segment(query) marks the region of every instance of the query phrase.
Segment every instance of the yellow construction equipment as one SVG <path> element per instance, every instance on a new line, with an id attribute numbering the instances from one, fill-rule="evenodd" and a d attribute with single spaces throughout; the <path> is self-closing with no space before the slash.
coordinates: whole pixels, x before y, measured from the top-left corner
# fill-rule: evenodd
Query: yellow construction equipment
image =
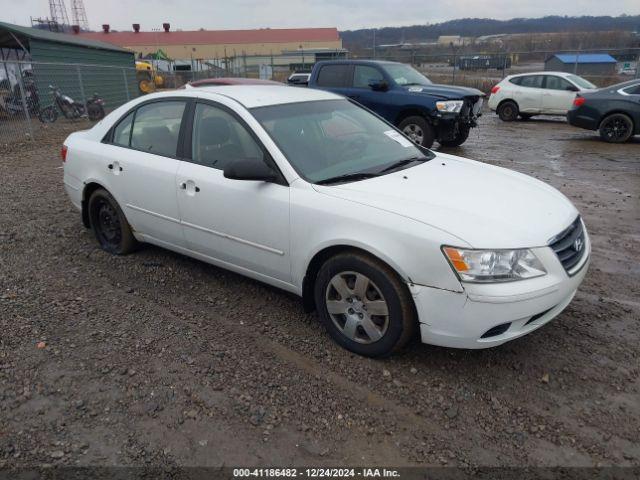
<path id="1" fill-rule="evenodd" d="M 157 88 L 162 87 L 164 83 L 164 78 L 158 74 L 155 68 L 151 62 L 139 60 L 140 61 L 136 61 L 136 76 L 140 92 L 144 94 L 152 93 Z"/>

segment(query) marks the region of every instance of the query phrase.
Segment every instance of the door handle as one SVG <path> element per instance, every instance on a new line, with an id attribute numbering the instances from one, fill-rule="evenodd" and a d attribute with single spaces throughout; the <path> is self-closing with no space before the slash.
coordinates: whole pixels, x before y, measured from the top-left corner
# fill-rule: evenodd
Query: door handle
<path id="1" fill-rule="evenodd" d="M 183 182 L 178 186 L 183 190 L 187 190 L 187 182 Z M 193 187 L 193 191 L 196 193 L 200 192 L 200 188 L 199 187 L 194 185 Z M 192 184 L 193 186 L 193 182 L 192 181 L 188 181 Z"/>

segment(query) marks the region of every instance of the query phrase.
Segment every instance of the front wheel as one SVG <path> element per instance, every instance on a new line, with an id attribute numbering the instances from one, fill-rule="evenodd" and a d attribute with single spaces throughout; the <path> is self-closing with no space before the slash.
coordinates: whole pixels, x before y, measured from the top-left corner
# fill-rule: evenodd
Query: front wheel
<path id="1" fill-rule="evenodd" d="M 393 270 L 379 260 L 358 252 L 345 252 L 329 259 L 320 269 L 315 285 L 315 302 L 322 321 L 332 338 L 341 346 L 355 353 L 370 357 L 380 357 L 394 353 L 404 347 L 414 334 L 417 322 L 414 305 L 407 287 Z"/>
<path id="2" fill-rule="evenodd" d="M 604 118 L 600 125 L 599 132 L 602 139 L 607 142 L 612 143 L 624 143 L 633 135 L 634 127 L 632 119 L 627 115 L 620 113 L 615 113 Z"/>
<path id="3" fill-rule="evenodd" d="M 117 255 L 123 255 L 132 252 L 137 247 L 137 242 L 127 221 L 122 211 L 116 201 L 110 193 L 103 189 L 97 189 L 90 197 L 88 205 L 90 224 L 96 238 L 102 249 L 110 253 Z"/>
<path id="4" fill-rule="evenodd" d="M 461 145 L 468 139 L 470 132 L 470 128 L 467 124 L 467 126 L 463 126 L 459 127 L 458 131 L 454 138 L 450 140 L 440 140 L 439 142 L 441 146 L 446 147 L 457 147 Z"/>
<path id="5" fill-rule="evenodd" d="M 38 116 L 39 120 L 43 123 L 52 123 L 56 121 L 58 117 L 58 113 L 56 108 L 52 105 L 50 105 L 41 110 L 40 111 Z"/>
<path id="6" fill-rule="evenodd" d="M 423 117 L 417 116 L 411 116 L 401 121 L 398 127 L 401 131 L 415 143 L 429 149 L 435 140 L 435 131 L 432 125 L 427 122 Z"/>

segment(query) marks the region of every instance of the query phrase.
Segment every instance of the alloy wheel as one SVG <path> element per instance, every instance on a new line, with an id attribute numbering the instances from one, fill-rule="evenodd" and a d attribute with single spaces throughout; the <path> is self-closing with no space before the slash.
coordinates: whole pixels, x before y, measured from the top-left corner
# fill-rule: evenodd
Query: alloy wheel
<path id="1" fill-rule="evenodd" d="M 409 137 L 413 142 L 421 146 L 424 138 L 424 133 L 422 129 L 419 125 L 415 124 L 407 124 L 403 129 L 403 133 Z"/>
<path id="2" fill-rule="evenodd" d="M 628 124 L 624 119 L 619 117 L 615 117 L 606 121 L 604 125 L 601 127 L 605 135 L 608 139 L 613 141 L 622 139 L 627 137 L 630 128 Z"/>
<path id="3" fill-rule="evenodd" d="M 381 339 L 385 334 L 389 326 L 389 309 L 386 301 L 381 291 L 375 283 L 366 276 L 357 272 L 349 271 L 336 274 L 327 285 L 325 295 L 326 308 L 334 324 L 340 332 L 349 339 L 362 344 L 371 344 Z"/>

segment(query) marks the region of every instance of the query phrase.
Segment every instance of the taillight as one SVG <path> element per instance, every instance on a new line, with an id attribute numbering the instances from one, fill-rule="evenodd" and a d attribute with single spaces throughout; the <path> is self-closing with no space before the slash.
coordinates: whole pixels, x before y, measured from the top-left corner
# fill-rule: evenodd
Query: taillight
<path id="1" fill-rule="evenodd" d="M 501 86 L 498 85 L 494 86 L 491 90 L 491 94 L 496 94 L 500 89 L 500 87 Z"/>
<path id="2" fill-rule="evenodd" d="M 573 105 L 576 107 L 582 106 L 585 102 L 587 100 L 583 97 L 576 97 L 573 102 Z"/>
<path id="3" fill-rule="evenodd" d="M 61 157 L 63 162 L 67 161 L 66 160 L 66 159 L 68 148 L 66 145 L 63 145 L 61 149 Z"/>

